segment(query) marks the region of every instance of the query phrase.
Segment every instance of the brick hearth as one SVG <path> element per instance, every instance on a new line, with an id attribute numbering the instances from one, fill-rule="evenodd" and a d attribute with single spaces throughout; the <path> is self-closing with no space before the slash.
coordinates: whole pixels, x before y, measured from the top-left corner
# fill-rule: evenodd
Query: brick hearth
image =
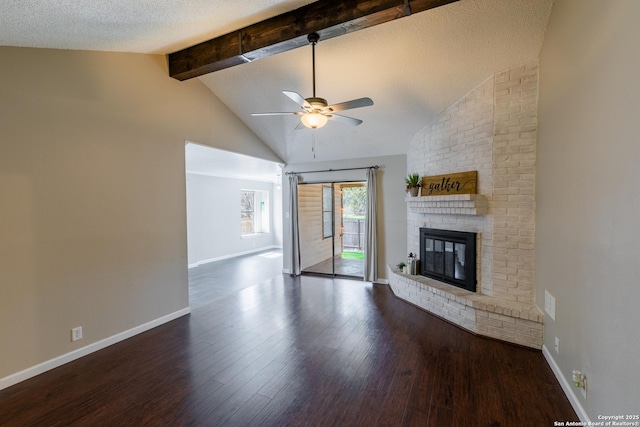
<path id="1" fill-rule="evenodd" d="M 421 276 L 406 275 L 388 265 L 389 284 L 396 296 L 408 302 L 449 321 L 473 333 L 534 348 L 540 349 L 543 343 L 543 325 L 544 315 L 535 305 L 497 298 L 467 291 L 444 283 Z"/>

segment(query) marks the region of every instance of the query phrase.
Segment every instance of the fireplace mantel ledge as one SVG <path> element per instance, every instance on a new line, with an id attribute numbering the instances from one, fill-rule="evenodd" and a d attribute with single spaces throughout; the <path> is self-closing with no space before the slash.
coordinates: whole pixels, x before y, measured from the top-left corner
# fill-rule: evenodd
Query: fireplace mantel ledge
<path id="1" fill-rule="evenodd" d="M 398 269 L 388 266 L 388 274 L 390 286 L 397 297 L 449 321 L 470 332 L 534 348 L 540 349 L 542 345 L 542 339 L 544 315 L 536 305 L 475 293 L 422 276 L 403 274 Z"/>
<path id="2" fill-rule="evenodd" d="M 409 208 L 413 212 L 428 214 L 449 214 L 472 215 L 485 215 L 487 212 L 487 201 L 485 195 L 473 194 L 459 194 L 457 195 L 421 196 L 412 197 L 408 195 L 405 199 Z"/>

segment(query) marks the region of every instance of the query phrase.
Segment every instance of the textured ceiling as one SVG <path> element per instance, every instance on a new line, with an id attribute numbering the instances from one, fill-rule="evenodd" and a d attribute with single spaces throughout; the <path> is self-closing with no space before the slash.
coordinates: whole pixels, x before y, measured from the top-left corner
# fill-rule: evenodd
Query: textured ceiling
<path id="1" fill-rule="evenodd" d="M 313 2 L 311 0 L 89 0 L 0 0 L 0 45 L 9 46 L 40 47 L 64 49 L 149 53 L 169 53 L 181 49 Z"/>
<path id="2" fill-rule="evenodd" d="M 317 95 L 335 103 L 366 96 L 374 100 L 375 106 L 343 112 L 365 121 L 361 126 L 353 127 L 331 122 L 320 130 L 294 130 L 298 119 L 294 116 L 252 117 L 251 112 L 295 111 L 298 107 L 280 92 L 285 89 L 298 92 L 305 97 L 311 96 L 311 48 L 305 47 L 199 77 L 223 102 L 287 163 L 352 158 L 406 153 L 410 140 L 421 129 L 435 119 L 437 115 L 495 72 L 536 59 L 540 51 L 553 0 L 461 0 L 455 3 L 353 33 L 320 42 L 316 50 L 317 72 Z M 234 30 L 277 14 L 303 6 L 311 1 L 252 0 L 112 0 L 108 2 L 79 0 L 0 0 L 0 45 L 153 53 L 168 53 Z"/>

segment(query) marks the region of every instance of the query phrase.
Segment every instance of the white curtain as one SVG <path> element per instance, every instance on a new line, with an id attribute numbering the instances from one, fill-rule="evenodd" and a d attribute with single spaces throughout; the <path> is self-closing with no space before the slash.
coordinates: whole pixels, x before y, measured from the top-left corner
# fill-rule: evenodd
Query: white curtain
<path id="1" fill-rule="evenodd" d="M 298 176 L 292 173 L 289 177 L 289 207 L 290 219 L 289 223 L 290 245 L 291 250 L 290 255 L 290 274 L 301 275 L 300 249 L 299 238 L 298 213 Z"/>
<path id="2" fill-rule="evenodd" d="M 364 281 L 373 282 L 377 280 L 377 239 L 376 226 L 377 222 L 376 213 L 377 200 L 376 169 L 370 167 L 367 171 L 367 198 L 366 225 L 364 267 Z"/>

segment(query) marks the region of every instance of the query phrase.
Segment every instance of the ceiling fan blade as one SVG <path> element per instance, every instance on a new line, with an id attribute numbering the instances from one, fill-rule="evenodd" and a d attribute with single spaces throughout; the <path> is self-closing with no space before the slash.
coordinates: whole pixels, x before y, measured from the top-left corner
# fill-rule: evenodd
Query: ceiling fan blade
<path id="1" fill-rule="evenodd" d="M 291 91 L 288 91 L 284 90 L 283 93 L 284 94 L 299 105 L 306 110 L 310 109 L 312 108 L 310 104 L 299 94 L 295 92 Z"/>
<path id="2" fill-rule="evenodd" d="M 359 125 L 363 122 L 362 120 L 349 117 L 335 114 L 326 114 L 326 117 L 328 117 L 328 119 L 336 121 L 345 124 L 355 126 Z"/>
<path id="3" fill-rule="evenodd" d="M 267 112 L 263 113 L 251 113 L 252 116 L 266 116 L 285 115 L 300 115 L 305 114 L 302 112 Z"/>
<path id="4" fill-rule="evenodd" d="M 332 105 L 325 108 L 322 110 L 329 111 L 340 111 L 357 108 L 369 106 L 374 105 L 373 101 L 370 98 L 366 97 L 365 98 L 361 98 Z"/>
<path id="5" fill-rule="evenodd" d="M 295 130 L 300 130 L 307 129 L 307 127 L 301 122 L 300 121 L 294 129 Z"/>

